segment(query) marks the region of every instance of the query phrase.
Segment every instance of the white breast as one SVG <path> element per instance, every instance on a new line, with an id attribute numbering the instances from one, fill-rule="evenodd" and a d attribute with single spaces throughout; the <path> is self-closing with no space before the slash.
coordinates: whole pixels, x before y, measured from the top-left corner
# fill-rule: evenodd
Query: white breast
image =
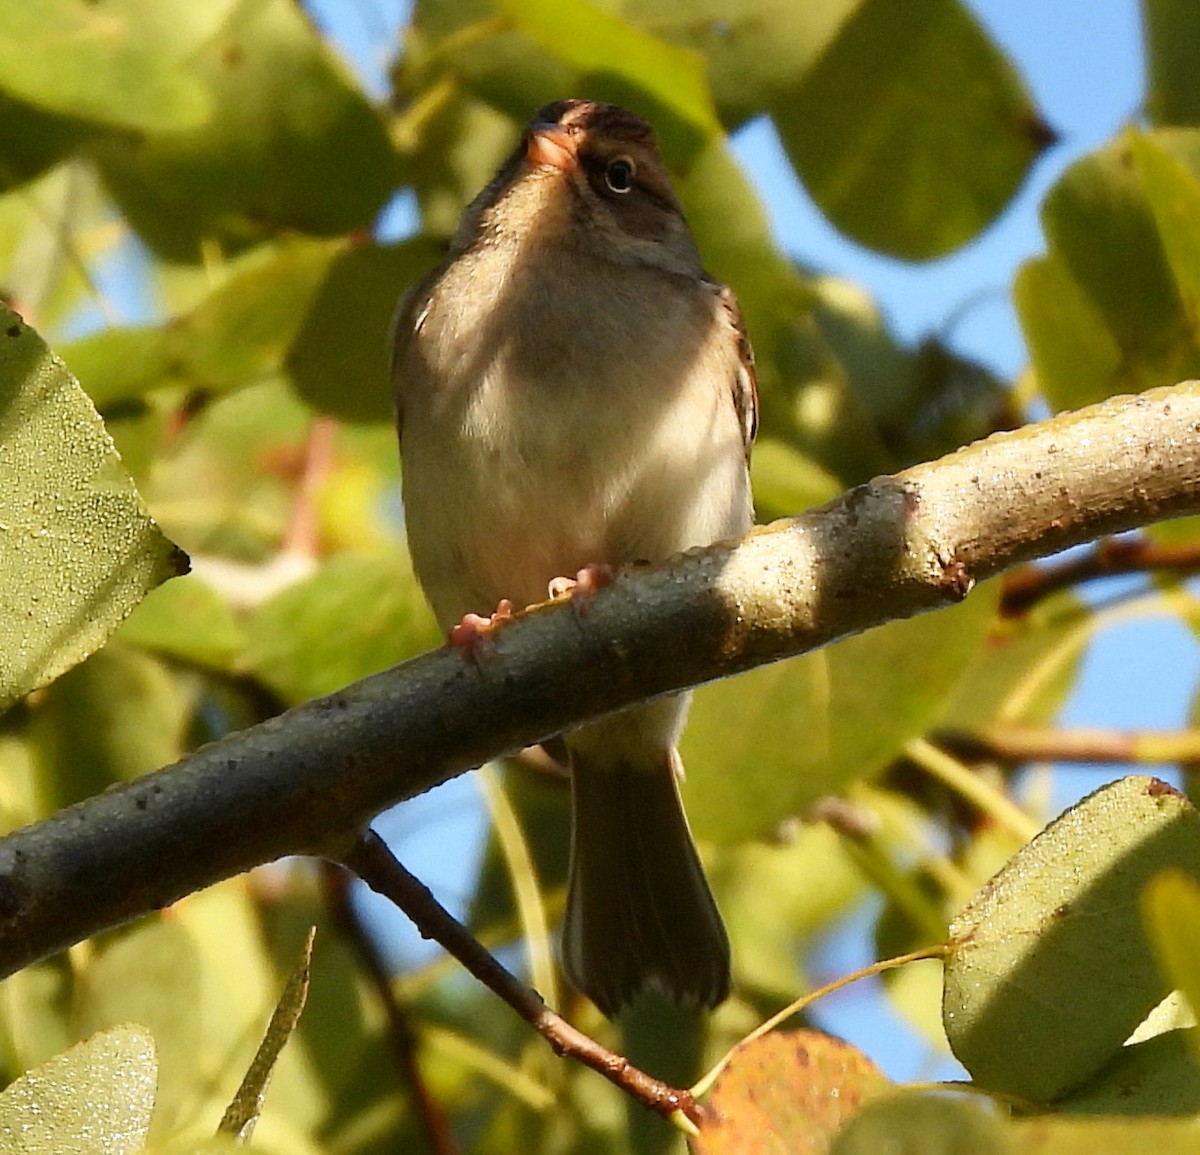
<path id="1" fill-rule="evenodd" d="M 562 259 L 529 261 L 510 277 L 511 255 L 485 251 L 462 258 L 442 278 L 399 366 L 405 391 L 402 448 L 405 510 L 414 565 L 444 627 L 468 612 L 488 613 L 503 596 L 521 605 L 544 599 L 550 578 L 572 574 L 587 563 L 659 560 L 688 547 L 739 534 L 750 524 L 750 499 L 742 434 L 730 391 L 737 368 L 736 337 L 708 286 L 644 268 L 604 267 L 583 278 Z M 648 311 L 628 299 L 631 277 L 655 280 L 655 308 Z"/>

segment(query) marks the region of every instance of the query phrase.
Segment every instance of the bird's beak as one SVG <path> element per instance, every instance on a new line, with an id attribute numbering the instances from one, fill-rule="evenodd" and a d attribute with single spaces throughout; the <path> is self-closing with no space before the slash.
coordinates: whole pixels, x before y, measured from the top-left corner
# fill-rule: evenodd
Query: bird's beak
<path id="1" fill-rule="evenodd" d="M 577 168 L 578 162 L 575 145 L 569 134 L 555 123 L 533 124 L 529 131 L 526 146 L 526 158 L 531 165 L 545 165 L 569 172 Z"/>

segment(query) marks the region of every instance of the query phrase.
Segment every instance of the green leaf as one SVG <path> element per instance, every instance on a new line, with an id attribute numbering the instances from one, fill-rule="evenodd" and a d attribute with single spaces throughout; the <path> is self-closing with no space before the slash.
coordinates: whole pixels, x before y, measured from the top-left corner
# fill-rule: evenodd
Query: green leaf
<path id="1" fill-rule="evenodd" d="M 1166 258 L 1194 340 L 1200 330 L 1200 185 L 1195 168 L 1190 168 L 1167 149 L 1168 141 L 1175 146 L 1174 151 L 1186 156 L 1189 151 L 1195 154 L 1200 133 L 1190 132 L 1176 134 L 1162 133 L 1158 137 L 1136 134 L 1128 136 L 1133 158 L 1140 175 Z"/>
<path id="2" fill-rule="evenodd" d="M 951 923 L 942 1018 L 953 1051 L 983 1088 L 1047 1103 L 1068 1093 L 1104 1068 L 1119 1052 L 1124 1041 L 1167 992 L 1142 931 L 1138 899 L 1148 879 L 1168 865 L 1195 871 L 1200 858 L 1200 817 L 1183 796 L 1153 778 L 1130 777 L 1106 786 L 1066 812 L 1013 858 Z"/>
<path id="3" fill-rule="evenodd" d="M 154 656 L 115 641 L 58 679 L 32 707 L 30 737 L 38 755 L 45 789 L 53 788 L 56 805 L 63 806 L 101 791 L 117 781 L 128 780 L 177 760 L 183 753 L 194 704 L 186 687 Z"/>
<path id="4" fill-rule="evenodd" d="M 308 1155 L 323 1155 L 333 1149 L 382 1155 L 392 1151 L 420 1151 L 424 1138 L 408 1104 L 396 1097 L 393 1042 L 379 998 L 363 984 L 362 957 L 343 934 L 324 935 L 318 949 L 313 984 L 290 1046 L 284 1048 L 275 1069 L 265 1107 L 254 1136 L 266 1149 L 288 1155 L 301 1149 L 278 1138 L 280 1120 L 317 1137 L 302 1149 Z M 251 1040 L 262 1028 L 264 1010 L 278 991 L 277 975 L 267 974 L 265 990 L 260 976 L 263 939 L 279 974 L 293 965 L 313 918 L 329 916 L 330 889 L 309 872 L 292 872 L 288 893 L 269 904 L 247 902 L 238 929 L 253 935 L 255 955 L 252 963 L 257 1007 L 245 1033 Z M 240 1000 L 243 996 L 238 977 L 241 961 L 226 959 L 220 939 L 225 912 L 214 905 L 207 917 L 210 933 L 211 965 Z M 473 1094 L 464 1081 L 449 1082 L 431 1060 L 427 1034 L 422 1029 L 418 1043 L 422 1075 L 433 1080 L 441 1095 L 464 1094 L 454 1100 L 461 1104 Z M 426 1025 L 426 1011 L 406 999 L 403 1005 L 415 1025 Z"/>
<path id="5" fill-rule="evenodd" d="M 784 1004 L 809 985 L 804 978 L 804 947 L 826 925 L 840 918 L 865 891 L 864 876 L 838 834 L 823 822 L 790 827 L 785 837 L 769 841 L 755 840 L 724 848 L 709 857 L 709 873 L 734 946 L 735 987 L 741 994 L 776 1006 Z M 819 879 L 820 885 L 805 885 L 802 880 Z"/>
<path id="6" fill-rule="evenodd" d="M 946 612 L 889 624 L 813 655 L 760 668 L 698 691 L 680 749 L 688 772 L 682 789 L 696 834 L 720 842 L 734 842 L 769 831 L 823 795 L 841 792 L 849 782 L 876 775 L 903 750 L 904 745 L 938 720 L 952 688 L 974 654 L 993 617 L 995 590 L 984 589 Z"/>
<path id="7" fill-rule="evenodd" d="M 830 747 L 831 689 L 827 654 L 820 653 L 770 665 L 697 690 L 680 747 L 686 774 L 682 788 L 691 825 L 698 837 L 731 845 L 765 833 L 801 811 L 806 803 L 840 785 L 837 768 L 825 775 L 833 760 Z"/>
<path id="8" fill-rule="evenodd" d="M 332 244 L 293 238 L 248 255 L 227 280 L 190 310 L 157 326 L 133 326 L 100 330 L 64 347 L 63 354 L 97 405 L 104 408 L 172 384 L 203 392 L 223 392 L 253 384 L 279 373 L 287 353 L 305 324 L 310 304 L 320 288 L 338 249 Z M 386 327 L 382 326 L 376 336 L 381 346 Z"/>
<path id="9" fill-rule="evenodd" d="M 1168 868 L 1150 880 L 1143 896 L 1143 914 L 1147 933 L 1164 976 L 1171 986 L 1181 991 L 1192 1008 L 1200 1006 L 1200 884 L 1182 870 Z M 1200 1064 L 1200 1032 L 1193 1028 L 1187 1034 L 1192 1043 L 1194 1060 Z"/>
<path id="10" fill-rule="evenodd" d="M 0 1148 L 10 1155 L 137 1155 L 143 1148 L 154 1106 L 157 1068 L 153 1038 L 145 1028 L 128 1023 L 98 1034 L 14 1081 L 0 1095 Z"/>
<path id="11" fill-rule="evenodd" d="M 284 358 L 300 331 L 311 302 L 321 286 L 337 250 L 331 244 L 294 239 L 264 251 L 261 258 L 243 268 L 172 327 L 172 344 L 178 363 L 177 373 L 195 387 L 220 391 L 255 383 L 280 371 Z"/>
<path id="12" fill-rule="evenodd" d="M 634 108 L 654 123 L 665 155 L 676 164 L 698 151 L 707 137 L 721 132 L 707 79 L 704 59 L 699 53 L 667 43 L 586 0 L 496 0 L 515 26 L 545 50 L 581 72 L 578 90 Z"/>
<path id="13" fill-rule="evenodd" d="M 637 16 L 627 21 L 610 10 L 614 6 L 582 0 L 498 0 L 495 5 L 477 0 L 417 4 L 408 53 L 401 72 L 400 88 L 414 94 L 430 91 L 443 75 L 464 81 L 471 93 L 523 124 L 541 105 L 576 94 L 624 105 L 647 117 L 656 127 L 665 156 L 675 165 L 685 165 L 710 138 L 719 134 L 719 124 L 708 84 L 704 58 L 697 52 L 651 34 Z"/>
<path id="14" fill-rule="evenodd" d="M 178 1123 L 182 1109 L 196 1098 L 201 1071 L 198 1056 L 202 1025 L 198 1011 L 201 982 L 197 949 L 188 930 L 174 921 L 153 917 L 107 945 L 87 968 L 85 981 L 78 984 L 73 1019 L 77 1033 L 84 1036 L 126 1022 L 141 1023 L 158 1043 L 158 1076 L 154 1129 L 157 1135 Z"/>
<path id="15" fill-rule="evenodd" d="M 268 931 L 281 907 L 290 908 L 297 890 L 308 891 L 314 877 L 303 869 L 271 872 L 274 890 L 270 901 L 264 903 L 258 884 L 243 876 L 195 894 L 172 908 L 172 918 L 188 931 L 194 945 L 200 988 L 191 1009 L 200 1033 L 192 1065 L 205 1076 L 191 1080 L 192 1099 L 184 1106 L 186 1119 L 204 1121 L 204 1130 L 213 1131 L 238 1087 L 241 1073 L 250 1067 L 282 983 L 281 975 L 297 958 L 303 927 L 286 944 L 286 957 L 274 957 Z M 270 1092 L 256 1130 L 256 1149 L 290 1155 L 316 1155 L 318 1145 L 312 1133 L 323 1124 L 352 1079 L 353 1048 L 362 1044 L 362 1033 L 350 1012 L 362 1012 L 354 1003 L 341 1007 L 340 1025 L 350 1036 L 348 1040 L 337 1037 L 331 1044 L 344 1066 L 331 1063 L 313 1047 L 285 1048 L 275 1067 Z M 321 954 L 320 976 L 314 996 L 327 981 L 330 940 Z M 316 908 L 311 900 L 297 917 L 310 921 Z M 336 1036 L 338 1025 L 331 1017 L 322 1025 Z"/>
<path id="16" fill-rule="evenodd" d="M 287 369 L 299 395 L 320 410 L 347 421 L 391 421 L 393 412 L 389 364 L 390 322 L 402 293 L 440 260 L 441 248 L 425 237 L 390 246 L 354 246 L 338 256 L 304 314 L 296 340 L 287 356 Z"/>
<path id="17" fill-rule="evenodd" d="M 939 724 L 948 728 L 970 731 L 997 722 L 1048 726 L 1054 721 L 1075 684 L 1083 654 L 1096 633 L 1096 620 L 1070 592 L 1058 595 L 1031 615 L 1013 621 L 998 621 L 955 688 Z"/>
<path id="18" fill-rule="evenodd" d="M 884 1151 L 893 1151 L 900 1155 L 957 1155 L 968 1152 L 972 1155 L 1010 1155 L 1014 1151 L 1005 1121 L 996 1114 L 969 1100 L 904 1093 L 871 1102 L 844 1127 L 829 1149 L 829 1155 L 876 1155 Z"/>
<path id="19" fill-rule="evenodd" d="M 178 362 L 172 344 L 171 329 L 166 326 L 138 325 L 103 329 L 63 345 L 61 355 L 99 409 L 106 410 L 115 403 L 136 397 L 150 390 L 174 383 Z"/>
<path id="20" fill-rule="evenodd" d="M 751 461 L 751 470 L 756 509 L 763 522 L 794 515 L 834 497 L 843 489 L 839 481 L 812 460 L 778 440 L 764 438 L 757 441 Z"/>
<path id="21" fill-rule="evenodd" d="M 883 431 L 908 419 L 914 388 L 913 354 L 896 342 L 871 298 L 860 286 L 828 275 L 814 282 L 815 299 L 808 316 L 793 320 L 779 356 L 780 371 L 788 388 L 784 411 L 768 389 L 761 397 L 763 425 L 768 430 L 781 424 L 791 432 L 791 440 L 837 476 L 846 487 L 899 467 L 897 457 L 884 443 Z"/>
<path id="22" fill-rule="evenodd" d="M 1187 263 L 1188 241 L 1169 200 L 1177 195 L 1178 172 L 1154 151 L 1160 145 L 1195 172 L 1200 172 L 1200 133 L 1157 134 L 1146 140 L 1130 129 L 1118 140 L 1071 166 L 1047 196 L 1041 212 L 1052 259 L 1061 267 L 1022 304 L 1022 321 L 1039 335 L 1032 345 L 1039 377 L 1044 371 L 1038 352 L 1056 348 L 1052 337 L 1056 309 L 1073 331 L 1046 364 L 1047 381 L 1070 380 L 1069 403 L 1090 402 L 1115 391 L 1137 391 L 1186 378 L 1200 370 L 1200 354 L 1194 320 L 1185 305 L 1137 156 L 1154 166 L 1159 216 L 1167 225 L 1176 262 Z M 1117 357 L 1120 363 L 1087 390 L 1079 372 L 1072 379 L 1065 361 L 1070 356 L 1079 356 L 1083 372 L 1103 373 Z M 1107 331 L 1108 339 L 1099 337 L 1094 329 L 1097 318 Z M 1053 293 L 1064 292 L 1063 304 L 1055 306 Z M 1039 318 L 1030 307 L 1045 310 Z"/>
<path id="23" fill-rule="evenodd" d="M 45 685 L 100 646 L 149 589 L 184 570 L 185 558 L 156 528 L 128 477 L 94 408 L 63 364 L 15 314 L 0 309 L 0 540 L 0 710 L 38 686 Z"/>
<path id="24" fill-rule="evenodd" d="M 117 128 L 150 131 L 188 129 L 206 120 L 212 106 L 202 82 L 144 31 L 143 26 L 127 14 L 114 12 L 111 5 L 99 6 L 79 0 L 24 0 L 20 3 L 0 5 L 0 89 L 42 111 L 70 115 Z"/>
<path id="25" fill-rule="evenodd" d="M 1053 255 L 1024 262 L 1014 282 L 1014 301 L 1036 374 L 1039 389 L 1054 410 L 1063 411 L 1082 407 L 1118 392 L 1123 365 L 1121 348 L 1105 325 L 1103 317 L 1085 295 L 1062 260 Z"/>
<path id="26" fill-rule="evenodd" d="M 1058 256 L 1127 356 L 1147 347 L 1172 344 L 1183 313 L 1132 149 L 1132 132 L 1123 137 L 1069 167 L 1042 203 L 1042 221 L 1052 253 Z"/>
<path id="27" fill-rule="evenodd" d="M 475 130 L 499 112 L 509 121 L 509 135 L 503 150 L 471 186 L 475 193 L 495 171 L 503 154 L 516 143 L 515 130 L 541 106 L 578 90 L 578 72 L 563 60 L 539 47 L 528 34 L 514 28 L 490 0 L 415 0 L 412 23 L 406 32 L 406 50 L 397 67 L 397 91 L 410 99 L 424 129 L 433 126 L 434 132 L 413 162 L 414 181 L 420 186 L 427 157 L 438 165 L 438 149 L 435 139 L 467 110 Z M 470 140 L 452 131 L 446 144 L 453 147 L 452 163 L 459 168 L 467 161 Z M 439 220 L 438 231 L 446 231 Z"/>
<path id="28" fill-rule="evenodd" d="M 8 978 L 0 988 L 0 1008 L 2 1008 L 6 1071 L 10 1075 L 40 1065 L 68 1048 L 77 1039 L 68 1026 L 69 1003 L 74 977 L 66 953 L 61 953 L 47 960 L 22 969 Z"/>
<path id="29" fill-rule="evenodd" d="M 398 163 L 380 115 L 290 0 L 239 3 L 197 40 L 188 58 L 190 69 L 207 83 L 213 95 L 213 115 L 196 128 L 135 138 L 114 135 L 96 143 L 94 153 L 103 176 L 126 218 L 153 249 L 170 260 L 196 261 L 203 243 L 215 241 L 231 252 L 288 228 L 321 237 L 369 228 L 399 181 Z"/>
<path id="30" fill-rule="evenodd" d="M 68 117 L 59 116 L 20 102 L 0 90 L 0 192 L 6 192 L 34 178 L 61 161 L 78 147 L 89 135 L 91 127 Z"/>
<path id="31" fill-rule="evenodd" d="M 967 242 L 991 222 L 1014 195 L 1034 161 L 1053 139 L 1015 70 L 960 0 L 924 0 L 898 5 L 889 0 L 864 0 L 794 90 L 773 106 L 772 115 L 793 166 L 823 212 L 850 237 L 879 251 L 915 261 L 943 255 Z"/>
<path id="32" fill-rule="evenodd" d="M 1111 1062 L 1080 1088 L 1054 1104 L 1056 1113 L 1096 1116 L 1108 1115 L 1157 1116 L 1200 1114 L 1200 1073 L 1194 1061 L 1196 1028 L 1171 1030 L 1142 1042 L 1122 1046 Z"/>
<path id="33" fill-rule="evenodd" d="M 227 601 L 196 575 L 190 575 L 153 591 L 134 611 L 120 629 L 116 639 L 183 661 L 220 670 L 230 670 L 244 643 L 244 634 Z"/>
<path id="34" fill-rule="evenodd" d="M 1152 124 L 1159 125 L 1200 125 L 1200 92 L 1196 84 L 1196 46 L 1200 41 L 1200 9 L 1190 0 L 1140 0 L 1141 16 L 1146 46 L 1147 91 L 1143 109 Z"/>
<path id="35" fill-rule="evenodd" d="M 1018 277 L 1016 300 L 1040 383 L 1051 403 L 1060 409 L 1090 403 L 1120 391 L 1136 391 L 1190 377 L 1200 371 L 1200 276 L 1195 269 L 1200 243 L 1193 216 L 1200 201 L 1200 132 L 1189 129 L 1140 134 L 1131 129 L 1110 145 L 1070 166 L 1046 198 L 1041 212 L 1049 246 L 1048 257 L 1026 266 Z"/>
<path id="36" fill-rule="evenodd" d="M 442 641 L 404 557 L 397 553 L 362 556 L 342 555 L 325 562 L 312 578 L 293 586 L 266 603 L 248 624 L 247 666 L 289 702 L 297 702 L 328 693 Z"/>
<path id="37" fill-rule="evenodd" d="M 1015 1150 L 1021 1155 L 1128 1155 L 1132 1152 L 1152 1152 L 1156 1155 L 1192 1155 L 1200 1144 L 1200 1121 L 1144 1118 L 1135 1120 L 1123 1119 L 1066 1120 L 1047 1118 L 1012 1123 Z"/>
<path id="38" fill-rule="evenodd" d="M 273 556 L 288 529 L 295 501 L 295 469 L 304 459 L 304 448 L 314 420 L 311 411 L 282 380 L 272 380 L 221 396 L 191 419 L 169 455 L 146 479 L 146 493 L 165 524 L 180 537 L 196 544 L 196 549 L 231 561 L 258 562 Z"/>
<path id="39" fill-rule="evenodd" d="M 773 104 L 816 61 L 857 6 L 860 0 L 814 0 L 800 5 L 789 0 L 696 0 L 684 5 L 675 0 L 626 0 L 618 6 L 627 20 L 668 41 L 700 53 L 706 61 L 710 85 L 723 122 L 733 128 Z"/>

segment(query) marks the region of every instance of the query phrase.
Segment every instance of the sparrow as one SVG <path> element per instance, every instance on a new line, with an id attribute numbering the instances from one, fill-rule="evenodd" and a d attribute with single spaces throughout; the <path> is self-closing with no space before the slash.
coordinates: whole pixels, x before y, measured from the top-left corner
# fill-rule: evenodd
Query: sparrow
<path id="1" fill-rule="evenodd" d="M 664 560 L 686 549 L 742 536 L 753 523 L 748 461 L 756 429 L 757 399 L 752 355 L 734 295 L 706 275 L 649 124 L 615 105 L 567 99 L 539 110 L 497 175 L 466 209 L 443 263 L 403 297 L 395 320 L 393 363 L 405 523 L 415 572 L 441 626 L 465 646 L 521 606 L 576 587 L 584 602 L 623 563 Z M 650 987 L 682 1005 L 714 1007 L 728 996 L 730 945 L 681 808 L 677 746 L 689 698 L 682 693 L 623 710 L 564 735 L 572 786 L 572 846 L 561 958 L 568 980 L 611 1017 Z"/>

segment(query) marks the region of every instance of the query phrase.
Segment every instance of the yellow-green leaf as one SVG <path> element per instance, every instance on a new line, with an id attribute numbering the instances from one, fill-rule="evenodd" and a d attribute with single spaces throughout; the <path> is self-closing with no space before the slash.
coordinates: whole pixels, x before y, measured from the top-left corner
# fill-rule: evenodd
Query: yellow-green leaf
<path id="1" fill-rule="evenodd" d="M 287 369 L 299 395 L 323 411 L 347 421 L 392 421 L 392 387 L 389 375 L 390 322 L 403 291 L 438 262 L 440 248 L 424 236 L 393 246 L 355 246 L 338 255 L 301 318 L 296 339 L 287 357 Z"/>
<path id="2" fill-rule="evenodd" d="M 17 1079 L 0 1094 L 0 1149 L 9 1155 L 133 1155 L 143 1149 L 155 1100 L 157 1065 L 153 1038 L 145 1028 L 130 1023 L 103 1031 Z"/>
<path id="3" fill-rule="evenodd" d="M 690 818 L 699 836 L 722 842 L 734 842 L 770 830 L 823 795 L 840 792 L 851 781 L 874 776 L 913 739 L 938 720 L 950 693 L 993 619 L 995 590 L 977 590 L 965 603 L 943 613 L 888 624 L 816 654 L 750 671 L 736 678 L 699 689 L 681 748 L 687 775 L 683 787 Z"/>
<path id="4" fill-rule="evenodd" d="M 132 15 L 80 0 L 25 0 L 0 6 L 0 89 L 42 111 L 60 113 L 125 129 L 156 131 L 187 128 L 202 123 L 212 107 L 203 83 L 149 35 Z"/>
<path id="5" fill-rule="evenodd" d="M 146 511 L 92 405 L 66 367 L 16 315 L 0 310 L 0 709 L 51 680 L 98 648 L 149 589 L 184 570 L 186 559 L 160 532 Z"/>
<path id="6" fill-rule="evenodd" d="M 942 255 L 965 243 L 993 220 L 1015 193 L 1035 159 L 1054 140 L 1017 73 L 961 0 L 863 0 L 816 62 L 771 109 L 791 162 L 818 204 L 835 225 L 859 242 L 904 259 L 919 260 Z"/>
<path id="7" fill-rule="evenodd" d="M 93 152 L 105 181 L 129 223 L 154 250 L 171 260 L 197 261 L 203 244 L 216 242 L 229 253 L 288 229 L 320 237 L 369 228 L 399 182 L 398 161 L 380 115 L 300 10 L 288 0 L 236 3 L 195 40 L 187 56 L 188 68 L 208 85 L 213 101 L 213 115 L 194 128 L 142 137 L 112 134 L 94 143 Z M 189 23 L 218 6 L 214 4 L 184 4 L 178 20 Z"/>
<path id="8" fill-rule="evenodd" d="M 830 1155 L 878 1155 L 885 1151 L 899 1155 L 1001 1155 L 1015 1155 L 1005 1121 L 996 1113 L 975 1102 L 954 1098 L 902 1093 L 869 1103 L 838 1135 L 829 1150 Z"/>
<path id="9" fill-rule="evenodd" d="M 580 71 L 589 83 L 582 83 L 580 91 L 596 92 L 607 99 L 630 104 L 655 122 L 667 158 L 678 162 L 698 149 L 706 137 L 721 131 L 707 80 L 704 58 L 698 52 L 672 45 L 585 0 L 498 0 L 498 7 L 508 15 L 513 24 L 549 52 Z"/>
<path id="10" fill-rule="evenodd" d="M 1178 293 L 1194 334 L 1200 326 L 1200 181 L 1195 173 L 1162 145 L 1166 135 L 1158 137 L 1131 133 L 1129 139 L 1133 157 L 1141 177 L 1168 264 L 1173 275 Z"/>
<path id="11" fill-rule="evenodd" d="M 1200 817 L 1183 795 L 1151 777 L 1130 777 L 1106 786 L 1066 812 L 1009 861 L 951 923 L 942 1018 L 953 1051 L 982 1087 L 1039 1102 L 1051 1102 L 1083 1084 L 1116 1057 L 1126 1039 L 1168 991 L 1142 930 L 1139 902 L 1146 881 L 1166 866 L 1200 870 Z"/>
<path id="12" fill-rule="evenodd" d="M 1140 5 L 1146 48 L 1147 90 L 1144 105 L 1146 115 L 1156 125 L 1200 125 L 1200 87 L 1196 82 L 1196 46 L 1200 41 L 1200 7 L 1191 0 L 1142 0 Z"/>
<path id="13" fill-rule="evenodd" d="M 1143 912 L 1149 938 L 1166 980 L 1174 987 L 1182 991 L 1193 1008 L 1200 1007 L 1200 885 L 1193 876 L 1178 869 L 1168 868 L 1150 880 L 1143 896 Z M 1194 1028 L 1187 1032 L 1192 1043 L 1193 1055 L 1200 1064 L 1200 1038 Z"/>
<path id="14" fill-rule="evenodd" d="M 248 643 L 244 661 L 253 671 L 290 703 L 330 692 L 442 641 L 403 554 L 356 555 L 344 554 L 325 563 L 311 578 L 287 589 L 263 605 L 247 627 Z"/>

